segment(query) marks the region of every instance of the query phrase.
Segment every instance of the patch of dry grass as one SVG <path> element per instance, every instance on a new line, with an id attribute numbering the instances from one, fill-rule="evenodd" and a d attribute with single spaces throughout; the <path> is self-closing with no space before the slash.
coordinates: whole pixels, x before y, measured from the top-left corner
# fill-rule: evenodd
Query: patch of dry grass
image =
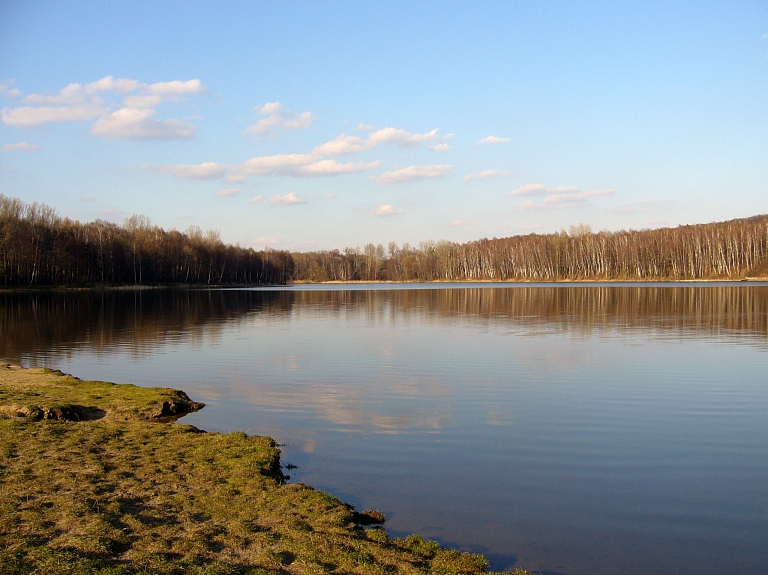
<path id="1" fill-rule="evenodd" d="M 0 565 L 4 574 L 210 574 L 433 573 L 442 575 L 484 572 L 488 563 L 483 556 L 443 549 L 416 536 L 392 540 L 383 529 L 362 529 L 358 524 L 382 519 L 373 511 L 358 513 L 334 497 L 301 484 L 284 484 L 279 465 L 279 452 L 271 438 L 201 432 L 192 426 L 155 424 L 140 420 L 157 417 L 158 407 L 169 401 L 191 401 L 178 391 L 86 382 L 51 371 L 0 368 Z M 37 419 L 16 407 L 33 405 L 42 408 L 73 405 L 100 410 L 101 417 L 88 421 Z"/>

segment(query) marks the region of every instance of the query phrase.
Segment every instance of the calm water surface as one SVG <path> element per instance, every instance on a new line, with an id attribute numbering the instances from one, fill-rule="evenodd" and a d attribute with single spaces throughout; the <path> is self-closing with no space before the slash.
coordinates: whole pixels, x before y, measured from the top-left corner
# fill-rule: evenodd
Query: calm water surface
<path id="1" fill-rule="evenodd" d="M 0 294 L 0 357 L 26 366 L 47 365 L 87 378 L 178 387 L 209 406 L 182 421 L 210 430 L 270 434 L 284 445 L 284 462 L 298 465 L 291 478 L 325 490 L 359 507 L 383 510 L 390 534 L 418 533 L 462 549 L 487 553 L 495 570 L 518 566 L 551 574 L 663 574 L 768 573 L 768 285 L 521 286 L 431 286 L 308 286 L 283 289 L 32 294 Z"/>

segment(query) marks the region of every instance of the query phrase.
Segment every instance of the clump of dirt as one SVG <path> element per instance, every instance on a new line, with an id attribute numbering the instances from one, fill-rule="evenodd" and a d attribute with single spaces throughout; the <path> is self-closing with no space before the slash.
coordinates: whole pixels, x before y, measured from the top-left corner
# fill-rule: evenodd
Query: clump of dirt
<path id="1" fill-rule="evenodd" d="M 383 524 L 386 520 L 384 514 L 376 510 L 365 510 L 361 512 L 354 512 L 353 517 L 353 521 L 358 524 L 363 526 L 370 525 L 376 525 Z"/>

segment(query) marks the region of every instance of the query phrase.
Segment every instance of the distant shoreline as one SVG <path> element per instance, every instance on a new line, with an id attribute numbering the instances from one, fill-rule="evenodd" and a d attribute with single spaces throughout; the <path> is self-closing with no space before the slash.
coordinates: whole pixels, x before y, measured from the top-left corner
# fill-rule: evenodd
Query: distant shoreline
<path id="1" fill-rule="evenodd" d="M 352 280 L 346 281 L 338 280 L 315 282 L 302 280 L 280 284 L 241 284 L 231 285 L 227 284 L 205 285 L 177 284 L 149 285 L 144 284 L 136 285 L 46 286 L 0 287 L 0 293 L 86 292 L 115 291 L 188 290 L 213 290 L 236 289 L 289 288 L 293 286 L 380 285 L 408 285 L 489 284 L 526 285 L 532 284 L 553 286 L 583 284 L 623 284 L 627 285 L 646 284 L 700 284 L 704 283 L 721 284 L 735 283 L 744 284 L 768 282 L 768 277 L 747 277 L 741 278 L 664 279 L 658 278 L 638 280 L 614 279 L 580 279 L 546 280 L 507 280 L 481 279 L 475 280 L 459 279 L 426 281 L 418 280 Z"/>

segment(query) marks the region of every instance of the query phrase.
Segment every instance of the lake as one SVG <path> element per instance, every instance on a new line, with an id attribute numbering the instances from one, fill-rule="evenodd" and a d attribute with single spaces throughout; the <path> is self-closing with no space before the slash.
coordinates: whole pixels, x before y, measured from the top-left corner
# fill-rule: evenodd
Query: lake
<path id="1" fill-rule="evenodd" d="M 415 532 L 454 547 L 487 554 L 496 570 L 520 567 L 552 575 L 768 573 L 768 284 L 553 284 L 321 285 L 255 289 L 113 291 L 0 294 L 0 357 L 23 366 L 51 366 L 84 378 L 177 387 L 208 407 L 180 420 L 207 430 L 270 435 L 283 445 L 283 463 L 296 465 L 291 478 L 325 490 L 358 507 L 384 511 L 391 535 Z"/>

